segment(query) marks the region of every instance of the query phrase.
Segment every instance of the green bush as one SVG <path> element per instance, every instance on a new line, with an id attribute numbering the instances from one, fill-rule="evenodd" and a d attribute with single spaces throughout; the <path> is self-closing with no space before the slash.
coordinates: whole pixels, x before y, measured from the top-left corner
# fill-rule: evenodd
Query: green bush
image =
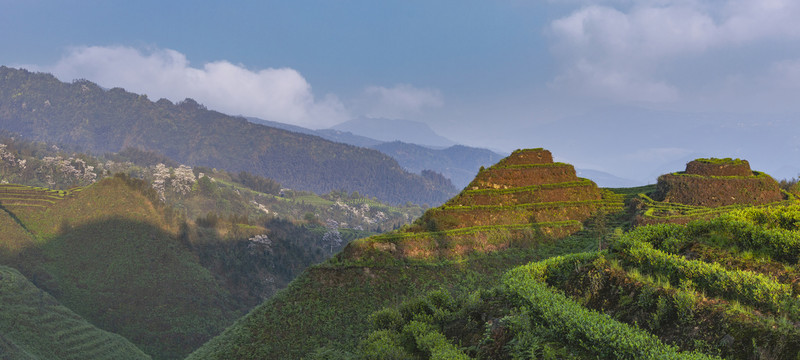
<path id="1" fill-rule="evenodd" d="M 504 284 L 521 298 L 531 311 L 548 326 L 563 335 L 564 339 L 570 343 L 592 352 L 599 358 L 632 359 L 713 359 L 713 357 L 698 353 L 679 352 L 675 347 L 664 344 L 653 335 L 615 320 L 608 315 L 588 309 L 559 293 L 552 291 L 544 284 L 531 275 L 530 265 L 525 265 L 509 271 L 504 280 Z"/>

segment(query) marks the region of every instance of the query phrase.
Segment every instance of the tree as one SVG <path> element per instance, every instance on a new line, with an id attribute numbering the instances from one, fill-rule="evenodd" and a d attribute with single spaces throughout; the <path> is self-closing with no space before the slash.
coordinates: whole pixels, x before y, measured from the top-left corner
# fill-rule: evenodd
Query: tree
<path id="1" fill-rule="evenodd" d="M 328 245 L 330 249 L 330 252 L 332 255 L 334 246 L 338 248 L 343 241 L 341 235 L 338 230 L 334 229 L 326 232 L 323 236 L 322 240 L 323 246 Z"/>

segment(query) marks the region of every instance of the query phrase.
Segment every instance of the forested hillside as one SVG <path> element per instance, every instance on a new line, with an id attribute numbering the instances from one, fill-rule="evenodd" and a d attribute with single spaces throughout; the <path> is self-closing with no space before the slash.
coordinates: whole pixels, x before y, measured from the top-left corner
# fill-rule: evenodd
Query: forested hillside
<path id="1" fill-rule="evenodd" d="M 51 75 L 0 66 L 0 127 L 34 140 L 76 145 L 92 153 L 117 152 L 127 147 L 154 150 L 180 163 L 195 166 L 206 166 L 234 172 L 244 171 L 271 178 L 290 188 L 325 193 L 334 190 L 356 191 L 392 203 L 441 204 L 456 192 L 452 184 L 406 172 L 390 157 L 373 150 L 332 142 L 316 137 L 251 123 L 243 118 L 233 117 L 210 110 L 190 99 L 174 104 L 164 99 L 153 102 L 144 95 L 133 94 L 119 88 L 107 90 L 85 80 L 63 83 Z"/>
<path id="2" fill-rule="evenodd" d="M 336 191 L 321 195 L 285 189 L 274 180 L 244 172 L 234 173 L 203 167 L 189 168 L 155 152 L 130 148 L 98 157 L 69 151 L 63 146 L 28 141 L 0 131 L 0 264 L 20 270 L 36 289 L 15 295 L 4 291 L 0 318 L 12 319 L 42 303 L 37 296 L 48 293 L 65 306 L 57 309 L 78 320 L 54 318 L 42 307 L 44 325 L 60 329 L 55 339 L 34 324 L 8 333 L 0 349 L 15 356 L 24 352 L 50 359 L 73 358 L 88 354 L 98 358 L 126 358 L 126 353 L 98 329 L 89 329 L 87 321 L 106 331 L 122 335 L 144 351 L 137 354 L 162 359 L 179 359 L 236 319 L 283 288 L 306 267 L 325 260 L 354 239 L 401 226 L 423 212 L 418 206 L 393 207 L 355 193 Z M 46 344 L 63 342 L 66 350 L 52 353 Z"/>

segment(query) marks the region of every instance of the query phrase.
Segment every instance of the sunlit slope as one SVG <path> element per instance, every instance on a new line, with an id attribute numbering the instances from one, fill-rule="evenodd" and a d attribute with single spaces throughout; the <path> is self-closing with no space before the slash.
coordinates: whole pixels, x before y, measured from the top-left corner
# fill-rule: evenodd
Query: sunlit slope
<path id="1" fill-rule="evenodd" d="M 460 258 L 473 253 L 483 253 L 512 248 L 526 248 L 544 238 L 562 238 L 582 229 L 582 222 L 599 212 L 619 211 L 622 207 L 621 197 L 608 193 L 603 194 L 591 180 L 578 178 L 572 165 L 553 162 L 551 153 L 543 149 L 528 149 L 516 151 L 493 166 L 480 171 L 472 182 L 458 195 L 441 206 L 429 210 L 407 230 L 353 242 L 344 250 L 343 257 L 352 260 L 383 259 L 387 258 L 404 259 Z"/>
<path id="2" fill-rule="evenodd" d="M 31 283 L 20 272 L 5 266 L 0 266 L 0 342 L 0 358 L 7 359 L 151 359 L 147 355 L 130 342 L 122 337 L 99 329 L 62 305 L 54 298 Z"/>
<path id="3" fill-rule="evenodd" d="M 796 200 L 797 195 L 782 190 L 777 182 L 767 174 L 751 170 L 747 160 L 724 158 L 725 159 L 711 158 L 707 159 L 697 159 L 687 163 L 685 171 L 661 175 L 652 191 L 638 195 L 634 202 L 637 213 L 636 224 L 685 223 L 695 219 L 709 219 L 733 210 L 757 206 L 765 207 L 792 204 Z"/>
<path id="4" fill-rule="evenodd" d="M 767 209 L 747 209 L 731 212 L 713 220 L 692 222 L 688 225 L 655 225 L 642 227 L 620 236 L 609 250 L 560 256 L 518 267 L 506 273 L 501 286 L 466 297 L 454 297 L 438 292 L 410 300 L 372 315 L 373 331 L 361 337 L 366 340 L 357 352 L 366 359 L 395 358 L 458 358 L 556 358 L 705 359 L 717 357 L 729 359 L 795 359 L 800 350 L 800 275 L 796 268 L 800 253 L 800 205 Z"/>
<path id="5" fill-rule="evenodd" d="M 33 189 L 40 193 L 29 197 L 39 199 L 2 203 L 9 217 L 31 235 L 32 241 L 14 241 L 13 250 L 3 254 L 7 264 L 16 268 L 66 306 L 101 328 L 124 336 L 153 357 L 169 359 L 180 358 L 220 331 L 238 315 L 230 295 L 221 287 L 180 239 L 179 227 L 167 208 L 158 204 L 151 189 L 138 180 L 118 177 L 106 179 L 79 191 L 68 192 L 50 199 L 47 190 Z"/>
<path id="6" fill-rule="evenodd" d="M 554 163 L 546 149 L 518 150 L 510 158 L 482 171 L 470 187 L 440 208 L 431 209 L 415 224 L 396 232 L 355 241 L 333 259 L 307 270 L 285 290 L 255 309 L 221 334 L 190 355 L 189 359 L 244 359 L 259 358 L 288 359 L 311 358 L 325 354 L 351 354 L 357 351 L 361 341 L 370 329 L 369 315 L 382 307 L 398 305 L 404 300 L 434 289 L 444 289 L 459 294 L 496 285 L 504 272 L 516 266 L 555 255 L 574 253 L 598 246 L 594 228 L 582 224 L 596 213 L 622 211 L 622 196 L 608 194 L 605 198 L 593 182 L 577 178 L 571 165 Z M 502 225 L 493 226 L 489 216 L 503 220 Z"/>

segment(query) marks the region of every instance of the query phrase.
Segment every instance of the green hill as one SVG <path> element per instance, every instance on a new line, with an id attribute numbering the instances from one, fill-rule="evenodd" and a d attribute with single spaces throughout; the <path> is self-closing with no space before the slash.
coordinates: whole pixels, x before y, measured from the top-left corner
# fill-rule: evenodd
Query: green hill
<path id="1" fill-rule="evenodd" d="M 423 211 L 417 206 L 393 207 L 356 193 L 337 191 L 322 195 L 284 189 L 277 182 L 243 172 L 237 174 L 209 168 L 165 167 L 159 154 L 130 149 L 119 154 L 105 154 L 105 159 L 84 154 L 64 153 L 47 144 L 0 137 L 4 161 L 0 166 L 0 179 L 70 188 L 75 183 L 89 185 L 63 190 L 15 184 L 0 184 L 0 262 L 22 270 L 32 281 L 99 326 L 123 334 L 156 358 L 180 358 L 240 316 L 284 287 L 307 266 L 323 261 L 354 239 L 407 223 Z M 77 166 L 93 176 L 74 171 Z M 92 182 L 114 172 L 114 177 Z"/>
<path id="2" fill-rule="evenodd" d="M 251 123 L 241 117 L 233 117 L 209 110 L 190 99 L 174 104 L 164 99 L 152 103 L 145 95 L 133 94 L 119 88 L 105 90 L 86 80 L 64 83 L 49 74 L 35 73 L 0 66 L 0 127 L 36 141 L 73 145 L 94 153 L 118 152 L 127 147 L 156 151 L 182 164 L 223 169 L 236 173 L 243 171 L 271 178 L 290 188 L 325 193 L 335 190 L 357 191 L 389 203 L 400 204 L 410 201 L 419 204 L 441 204 L 457 191 L 449 182 L 441 182 L 437 176 L 420 176 L 405 171 L 392 158 L 377 151 L 333 142 L 317 137 Z"/>
<path id="3" fill-rule="evenodd" d="M 465 294 L 475 288 L 488 288 L 500 281 L 503 273 L 515 266 L 554 255 L 583 251 L 597 246 L 598 226 L 583 229 L 582 221 L 588 220 L 594 211 L 622 212 L 622 197 L 608 194 L 604 200 L 599 189 L 589 181 L 578 179 L 571 165 L 553 163 L 550 152 L 540 149 L 518 151 L 496 165 L 482 171 L 464 192 L 440 208 L 431 209 L 415 224 L 399 231 L 352 242 L 332 260 L 307 270 L 286 289 L 254 310 L 220 335 L 192 354 L 191 359 L 273 358 L 294 359 L 310 356 L 316 351 L 353 352 L 369 329 L 368 315 L 382 307 L 398 305 L 405 299 L 417 296 L 431 290 L 444 288 L 455 293 Z M 488 209 L 480 206 L 493 206 L 500 226 L 481 225 Z M 473 222 L 466 220 L 473 215 L 454 220 L 450 208 L 458 208 L 466 214 L 476 214 Z M 535 214 L 548 219 L 541 223 Z M 491 205 L 472 205 L 484 201 Z"/>
<path id="4" fill-rule="evenodd" d="M 344 228 L 334 231 L 320 224 L 316 218 L 305 224 L 269 216 L 251 217 L 248 200 L 238 198 L 252 191 L 239 184 L 227 182 L 224 173 L 208 172 L 220 179 L 213 183 L 213 196 L 208 196 L 202 186 L 173 204 L 185 206 L 186 212 L 197 212 L 201 207 L 193 202 L 208 203 L 209 209 L 222 210 L 215 205 L 219 200 L 233 206 L 232 212 L 213 213 L 197 218 L 197 224 L 186 220 L 180 211 L 165 204 L 149 183 L 120 174 L 85 187 L 60 190 L 0 183 L 0 263 L 14 267 L 69 308 L 101 328 L 124 336 L 156 359 L 180 358 L 221 331 L 234 320 L 284 287 L 307 266 L 323 261 L 349 241 L 369 233 L 364 231 Z M 358 216 L 365 221 L 376 211 L 384 222 L 400 215 L 389 213 L 390 208 L 371 200 L 351 197 L 334 202 L 308 193 L 305 202 L 314 199 L 333 205 L 358 207 Z M 291 194 L 276 200 L 306 211 L 313 211 L 312 205 L 299 206 Z M 177 195 L 166 192 L 168 200 Z M 346 218 L 354 222 L 354 212 Z M 246 206 L 242 212 L 236 212 L 239 206 Z M 336 235 L 326 241 L 329 232 Z M 336 218 L 341 215 L 327 213 Z"/>
<path id="5" fill-rule="evenodd" d="M 0 359 L 151 359 L 147 355 L 130 342 L 122 337 L 99 329 L 59 303 L 56 299 L 38 288 L 16 270 L 0 265 L 0 342 Z"/>
<path id="6" fill-rule="evenodd" d="M 722 207 L 687 225 L 632 226 L 640 211 L 637 200 L 656 186 L 627 189 L 601 190 L 588 181 L 576 178 L 570 165 L 553 163 L 548 151 L 522 150 L 481 172 L 467 189 L 440 208 L 430 209 L 417 223 L 398 232 L 355 241 L 333 259 L 307 270 L 291 285 L 190 355 L 188 359 L 244 359 L 257 358 L 296 359 L 551 359 L 560 358 L 583 359 L 609 358 L 632 359 L 790 359 L 799 352 L 800 276 L 794 268 L 800 254 L 800 206 L 792 198 L 768 207 Z M 563 232 L 536 231 L 554 225 L 554 220 L 578 225 Z"/>
<path id="7" fill-rule="evenodd" d="M 688 163 L 685 171 L 661 175 L 654 187 L 642 188 L 633 203 L 636 213 L 634 221 L 637 225 L 668 223 L 679 223 L 684 224 L 696 219 L 708 219 L 733 210 L 752 207 L 763 207 L 789 205 L 795 202 L 797 195 L 781 189 L 780 184 L 767 174 L 751 170 L 748 161 L 739 159 L 721 159 L 712 158 L 695 160 Z"/>
<path id="8" fill-rule="evenodd" d="M 481 170 L 470 184 L 458 195 L 439 207 L 430 209 L 408 229 L 357 241 L 348 245 L 341 256 L 351 261 L 390 257 L 398 259 L 412 259 L 461 258 L 472 253 L 484 253 L 513 248 L 525 248 L 545 237 L 550 238 L 560 238 L 579 231 L 583 222 L 599 211 L 612 212 L 621 210 L 623 205 L 620 197 L 608 193 L 604 196 L 593 181 L 578 178 L 573 167 L 568 164 L 554 163 L 549 151 L 541 149 L 517 150 L 493 166 Z"/>
<path id="9" fill-rule="evenodd" d="M 157 206 L 122 178 L 109 178 L 86 188 L 69 191 L 57 191 L 17 186 L 2 186 L 0 202 L 6 213 L 3 220 L 13 230 L 18 224 L 16 239 L 3 248 L 3 262 L 16 268 L 67 307 L 101 328 L 122 335 L 156 358 L 179 358 L 214 335 L 241 314 L 241 309 L 230 295 L 200 263 L 197 257 L 178 237 L 178 224 L 169 220 L 163 207 Z M 26 232 L 30 235 L 26 238 L 20 236 Z"/>
<path id="10" fill-rule="evenodd" d="M 452 297 L 447 293 L 437 292 L 408 300 L 399 306 L 387 308 L 372 315 L 373 329 L 356 353 L 368 359 L 405 358 L 501 359 L 506 358 L 561 358 L 584 359 L 607 358 L 644 359 L 795 359 L 800 351 L 800 285 L 800 275 L 795 268 L 800 254 L 800 205 L 771 209 L 750 209 L 731 212 L 713 220 L 699 220 L 686 225 L 651 225 L 638 228 L 621 236 L 608 251 L 579 253 L 555 257 L 515 268 L 505 274 L 499 286 L 466 296 Z"/>

